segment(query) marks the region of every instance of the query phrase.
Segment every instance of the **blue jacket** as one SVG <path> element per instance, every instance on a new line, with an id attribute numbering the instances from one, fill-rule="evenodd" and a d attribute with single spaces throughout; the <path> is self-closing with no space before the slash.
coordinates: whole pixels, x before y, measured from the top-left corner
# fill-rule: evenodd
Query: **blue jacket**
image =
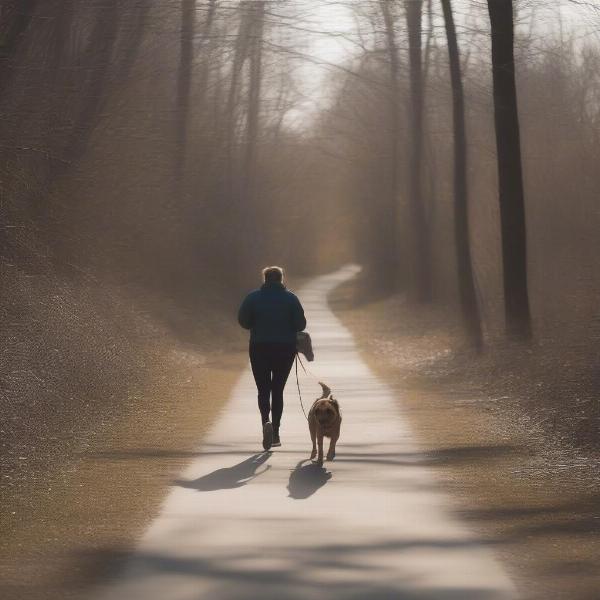
<path id="1" fill-rule="evenodd" d="M 285 288 L 284 284 L 276 283 L 269 283 L 248 294 L 240 306 L 238 314 L 238 322 L 242 327 L 251 331 L 250 343 L 271 342 L 296 344 L 296 333 L 303 330 L 307 326 L 303 308 L 297 296 Z"/>

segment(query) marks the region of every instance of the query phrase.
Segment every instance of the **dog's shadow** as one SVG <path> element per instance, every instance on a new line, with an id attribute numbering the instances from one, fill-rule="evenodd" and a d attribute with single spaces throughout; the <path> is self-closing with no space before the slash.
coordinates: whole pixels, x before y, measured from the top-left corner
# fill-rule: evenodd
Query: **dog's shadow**
<path id="1" fill-rule="evenodd" d="M 233 489 L 241 487 L 259 475 L 267 471 L 271 465 L 265 465 L 263 469 L 259 471 L 259 467 L 271 456 L 272 452 L 262 452 L 252 456 L 238 464 L 231 467 L 222 468 L 194 480 L 179 480 L 175 481 L 175 485 L 189 489 L 193 489 L 206 492 L 227 489 Z"/>
<path id="2" fill-rule="evenodd" d="M 311 496 L 328 482 L 332 478 L 332 473 L 327 471 L 321 466 L 316 463 L 310 462 L 306 465 L 308 458 L 299 462 L 291 473 L 289 478 L 289 482 L 287 488 L 289 492 L 289 497 L 296 499 L 305 499 Z"/>

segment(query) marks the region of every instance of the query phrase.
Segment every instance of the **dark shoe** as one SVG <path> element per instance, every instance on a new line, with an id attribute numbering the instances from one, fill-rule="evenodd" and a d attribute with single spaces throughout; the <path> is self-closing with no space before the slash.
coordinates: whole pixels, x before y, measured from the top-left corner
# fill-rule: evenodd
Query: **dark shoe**
<path id="1" fill-rule="evenodd" d="M 267 422 L 263 424 L 263 439 L 262 443 L 265 451 L 269 450 L 273 444 L 273 428 L 271 423 L 267 421 Z"/>
<path id="2" fill-rule="evenodd" d="M 273 436 L 272 446 L 274 447 L 278 447 L 281 446 L 281 443 L 278 431 L 274 431 Z"/>

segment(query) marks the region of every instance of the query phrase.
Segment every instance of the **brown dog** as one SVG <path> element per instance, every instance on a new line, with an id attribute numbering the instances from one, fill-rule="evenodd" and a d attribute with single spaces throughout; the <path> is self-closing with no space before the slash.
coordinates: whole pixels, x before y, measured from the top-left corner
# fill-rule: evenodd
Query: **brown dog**
<path id="1" fill-rule="evenodd" d="M 340 430 L 342 418 L 338 402 L 332 397 L 330 388 L 324 384 L 320 382 L 323 391 L 322 396 L 314 402 L 309 412 L 308 417 L 309 427 L 312 443 L 311 461 L 317 456 L 317 464 L 323 465 L 323 437 L 330 437 L 330 444 L 327 456 L 328 461 L 334 460 L 335 454 L 335 446 L 340 434 Z M 317 454 L 317 442 L 318 444 L 318 457 Z"/>

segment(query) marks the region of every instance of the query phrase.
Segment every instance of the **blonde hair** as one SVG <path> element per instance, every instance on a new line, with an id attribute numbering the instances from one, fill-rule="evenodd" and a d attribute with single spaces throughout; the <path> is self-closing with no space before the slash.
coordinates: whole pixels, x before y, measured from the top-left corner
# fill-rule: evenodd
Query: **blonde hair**
<path id="1" fill-rule="evenodd" d="M 276 266 L 268 266 L 270 267 L 265 267 L 262 271 L 263 280 L 265 283 L 274 282 L 282 283 L 284 278 L 284 272 L 283 268 Z"/>

